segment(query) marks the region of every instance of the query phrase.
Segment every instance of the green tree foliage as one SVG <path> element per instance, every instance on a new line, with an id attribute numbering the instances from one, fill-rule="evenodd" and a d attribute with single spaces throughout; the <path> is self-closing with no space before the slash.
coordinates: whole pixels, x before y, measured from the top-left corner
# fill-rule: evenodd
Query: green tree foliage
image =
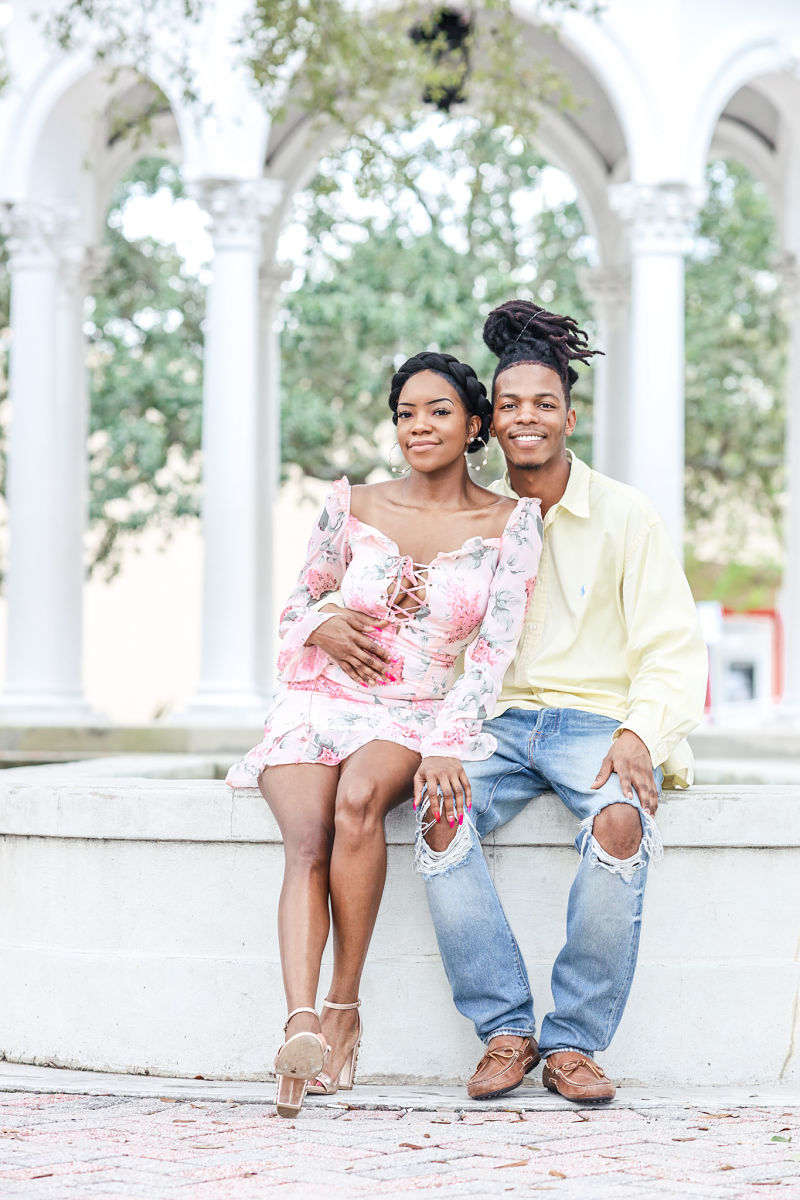
<path id="1" fill-rule="evenodd" d="M 382 159 L 385 149 L 380 133 L 420 113 L 427 102 L 447 111 L 450 105 L 478 95 L 486 121 L 493 126 L 513 119 L 519 129 L 533 129 L 543 102 L 563 107 L 573 104 L 570 89 L 545 56 L 533 54 L 523 26 L 513 11 L 513 0 L 486 0 L 467 17 L 462 7 L 433 0 L 423 3 L 376 5 L 368 11 L 350 0 L 254 0 L 241 23 L 227 31 L 271 112 L 281 116 L 287 106 L 302 110 L 318 124 L 328 122 L 361 141 L 365 154 L 364 184 L 373 158 Z M 210 99 L 197 93 L 191 65 L 190 36 L 164 39 L 164 29 L 183 29 L 187 35 L 209 17 L 207 0 L 142 0 L 135 6 L 123 6 L 116 0 L 62 0 L 48 15 L 44 28 L 49 39 L 65 52 L 89 45 L 97 61 L 127 65 L 147 74 L 155 58 L 181 84 L 185 98 L 199 104 Z M 597 0 L 537 0 L 534 6 L 540 29 L 552 34 L 554 18 L 564 11 L 600 12 Z M 452 41 L 453 16 L 463 32 Z M 369 115 L 373 130 L 364 130 L 364 114 Z"/>
<path id="2" fill-rule="evenodd" d="M 387 171 L 380 210 L 354 221 L 352 196 L 344 187 L 343 172 L 325 165 L 303 199 L 308 240 L 304 286 L 288 295 L 282 343 L 283 459 L 315 477 L 332 478 L 345 467 L 355 481 L 386 461 L 376 450 L 375 431 L 387 418 L 386 398 L 392 370 L 403 358 L 424 348 L 437 348 L 464 356 L 488 382 L 496 363 L 480 338 L 483 318 L 492 307 L 514 295 L 529 295 L 590 323 L 590 315 L 580 292 L 578 274 L 586 259 L 587 241 L 577 205 L 569 199 L 543 211 L 542 182 L 550 167 L 507 129 L 489 130 L 473 120 L 462 120 L 423 138 L 408 155 L 403 182 Z M 579 453 L 589 454 L 589 380 L 575 390 L 586 417 L 574 442 Z M 346 162 L 348 177 L 358 174 L 358 160 Z"/>
<path id="3" fill-rule="evenodd" d="M 509 295 L 528 295 L 593 327 L 578 281 L 590 248 L 578 209 L 568 195 L 553 202 L 547 166 L 515 135 L 463 119 L 416 141 L 403 181 L 385 165 L 382 204 L 355 203 L 340 160 L 326 165 L 298 202 L 298 219 L 308 230 L 302 285 L 286 297 L 283 342 L 283 462 L 322 479 L 346 469 L 355 481 L 385 462 L 375 443 L 387 416 L 388 380 L 400 358 L 428 346 L 461 353 L 488 382 L 495 363 L 479 337 L 483 315 Z M 709 198 L 700 218 L 696 246 L 687 264 L 687 511 L 691 575 L 699 594 L 729 601 L 743 590 L 741 571 L 725 574 L 704 560 L 714 557 L 752 563 L 752 546 L 743 543 L 742 514 L 757 514 L 776 540 L 783 492 L 785 325 L 776 262 L 779 242 L 765 189 L 735 162 L 709 166 Z M 167 186 L 180 196 L 178 172 L 160 159 L 141 162 L 118 187 L 111 206 L 107 237 L 108 263 L 98 277 L 87 320 L 92 407 L 90 453 L 93 563 L 113 571 L 125 539 L 148 527 L 169 530 L 177 519 L 197 512 L 199 503 L 203 284 L 188 274 L 174 250 L 150 239 L 129 243 L 121 232 L 121 214 L 130 196 Z M 5 422 L 8 336 L 8 281 L 0 242 L 0 435 Z M 584 371 L 574 393 L 580 421 L 573 444 L 580 455 L 590 457 L 591 371 Z M 776 567 L 768 565 L 748 574 L 748 596 L 767 601 L 777 580 Z"/>
<path id="4" fill-rule="evenodd" d="M 779 531 L 784 480 L 786 328 L 778 269 L 779 243 L 775 220 L 765 188 L 737 162 L 716 161 L 707 168 L 708 199 L 700 215 L 697 239 L 686 268 L 686 499 L 690 544 L 698 558 L 709 557 L 709 542 L 734 560 L 741 555 L 745 561 L 760 557 L 757 547 L 743 545 L 756 517 L 762 530 Z"/>
<path id="5" fill-rule="evenodd" d="M 112 199 L 105 239 L 107 260 L 94 289 L 86 324 L 91 405 L 90 430 L 90 518 L 92 530 L 92 566 L 112 572 L 117 568 L 124 537 L 148 527 L 171 531 L 177 519 L 197 514 L 201 468 L 200 453 L 204 286 L 186 270 L 175 249 L 150 238 L 128 241 L 121 230 L 122 210 L 133 194 L 151 194 L 167 186 L 176 197 L 182 195 L 178 169 L 160 159 L 142 160 L 118 186 Z"/>

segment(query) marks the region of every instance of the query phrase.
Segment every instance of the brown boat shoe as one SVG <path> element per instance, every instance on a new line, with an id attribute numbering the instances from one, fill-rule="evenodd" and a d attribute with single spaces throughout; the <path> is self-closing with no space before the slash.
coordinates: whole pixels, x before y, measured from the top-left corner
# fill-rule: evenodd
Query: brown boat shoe
<path id="1" fill-rule="evenodd" d="M 584 1103 L 607 1102 L 614 1098 L 617 1088 L 605 1075 L 601 1067 L 590 1058 L 576 1051 L 558 1051 L 548 1056 L 543 1069 L 542 1080 L 544 1087 L 570 1100 Z"/>
<path id="2" fill-rule="evenodd" d="M 537 1044 L 533 1037 L 526 1037 L 507 1034 L 501 1034 L 490 1039 L 487 1050 L 467 1084 L 468 1095 L 473 1099 L 486 1100 L 499 1097 L 515 1089 L 540 1060 Z"/>

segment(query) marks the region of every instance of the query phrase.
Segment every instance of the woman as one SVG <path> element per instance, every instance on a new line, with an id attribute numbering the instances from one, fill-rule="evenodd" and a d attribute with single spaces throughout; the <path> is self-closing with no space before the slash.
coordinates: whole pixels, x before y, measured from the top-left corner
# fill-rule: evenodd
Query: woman
<path id="1" fill-rule="evenodd" d="M 471 482 L 465 455 L 486 445 L 490 411 L 485 390 L 472 369 L 449 355 L 426 352 L 408 360 L 393 378 L 389 400 L 399 447 L 410 468 L 403 479 L 351 488 L 345 477 L 334 485 L 313 532 L 304 569 L 281 620 L 280 684 L 266 720 L 264 740 L 229 770 L 227 781 L 233 787 L 258 784 L 280 827 L 285 850 L 285 872 L 279 907 L 279 938 L 288 1009 L 287 1039 L 276 1057 L 278 1113 L 287 1117 L 298 1113 L 307 1090 L 329 1094 L 352 1086 L 362 1030 L 358 995 L 361 975 L 384 884 L 387 859 L 383 825 L 386 814 L 412 794 L 429 793 L 436 818 L 462 823 L 471 793 L 460 760 L 487 757 L 494 743 L 480 732 L 516 646 L 542 548 L 538 501 L 503 499 Z M 329 934 L 329 904 L 334 928 L 334 972 L 321 1023 L 314 1009 L 322 953 Z M 315 603 L 338 588 L 348 609 L 320 610 Z M 468 644 L 464 673 L 455 684 L 454 662 Z"/>

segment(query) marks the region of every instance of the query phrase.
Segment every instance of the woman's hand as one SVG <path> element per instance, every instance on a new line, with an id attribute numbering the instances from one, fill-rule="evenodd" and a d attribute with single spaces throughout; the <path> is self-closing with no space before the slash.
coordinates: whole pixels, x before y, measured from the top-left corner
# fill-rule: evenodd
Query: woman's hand
<path id="1" fill-rule="evenodd" d="M 368 630 L 378 630 L 386 626 L 387 622 L 357 611 L 332 605 L 321 608 L 322 613 L 330 612 L 331 616 L 315 629 L 306 640 L 306 644 L 320 647 L 352 680 L 365 685 L 373 685 L 383 678 L 390 664 L 390 655 L 368 635 Z"/>
<path id="2" fill-rule="evenodd" d="M 423 801 L 423 790 L 427 784 L 427 792 L 435 820 L 439 821 L 443 812 L 451 827 L 463 823 L 464 805 L 469 810 L 472 805 L 471 789 L 467 776 L 459 759 L 445 756 L 425 756 L 422 761 L 414 777 L 414 809 L 418 809 Z"/>

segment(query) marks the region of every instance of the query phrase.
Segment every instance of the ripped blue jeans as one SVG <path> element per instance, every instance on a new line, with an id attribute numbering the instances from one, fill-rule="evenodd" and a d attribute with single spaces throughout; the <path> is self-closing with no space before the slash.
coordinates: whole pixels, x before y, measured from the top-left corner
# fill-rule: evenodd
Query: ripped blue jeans
<path id="1" fill-rule="evenodd" d="M 624 798 L 616 773 L 597 791 L 590 790 L 619 721 L 574 709 L 511 709 L 483 725 L 497 740 L 497 750 L 489 759 L 465 764 L 471 784 L 473 808 L 453 843 L 438 855 L 422 840 L 428 817 L 421 812 L 417 835 L 417 868 L 423 876 L 441 955 L 458 1010 L 473 1022 L 478 1036 L 486 1042 L 497 1034 L 535 1035 L 532 997 L 525 964 L 496 892 L 479 840 L 511 819 L 541 793 L 552 789 L 580 822 L 575 844 L 581 858 L 568 900 L 566 941 L 551 972 L 554 1008 L 544 1019 L 538 1044 L 543 1057 L 557 1050 L 578 1050 L 590 1056 L 608 1046 L 618 1026 L 629 993 L 637 959 L 644 891 L 649 860 L 661 854 L 660 834 L 652 819 L 637 802 Z M 641 846 L 629 860 L 614 859 L 592 836 L 592 820 L 607 805 L 619 802 L 633 804 L 639 810 L 643 831 Z M 538 882 L 532 878 L 530 892 L 533 903 Z M 659 767 L 654 774 L 660 791 L 662 773 Z"/>

